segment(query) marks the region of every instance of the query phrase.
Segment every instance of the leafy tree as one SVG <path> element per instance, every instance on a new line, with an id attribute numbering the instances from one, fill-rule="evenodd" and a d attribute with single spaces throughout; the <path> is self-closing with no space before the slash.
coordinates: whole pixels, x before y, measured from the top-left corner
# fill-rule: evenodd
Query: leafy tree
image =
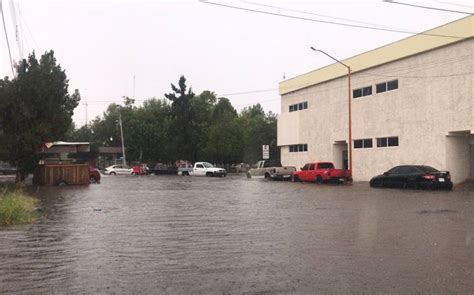
<path id="1" fill-rule="evenodd" d="M 121 146 L 120 130 L 117 122 L 121 114 L 122 118 L 127 160 L 131 162 L 138 161 L 152 164 L 157 162 L 172 163 L 178 159 L 185 159 L 193 161 L 204 160 L 222 164 L 240 163 L 241 162 L 252 163 L 262 158 L 262 145 L 270 144 L 270 158 L 279 159 L 279 149 L 276 145 L 277 125 L 277 119 L 275 114 L 265 112 L 259 104 L 246 108 L 239 114 L 227 98 L 218 98 L 214 92 L 207 90 L 196 96 L 191 89 L 187 89 L 185 77 L 181 77 L 177 87 L 172 85 L 173 92 L 165 95 L 166 99 L 149 99 L 141 106 L 135 106 L 133 98 L 124 97 L 124 105 L 111 104 L 101 117 L 96 118 L 90 127 L 77 129 L 73 133 L 75 137 L 79 139 L 83 138 L 100 146 Z"/>
<path id="2" fill-rule="evenodd" d="M 196 160 L 196 155 L 195 148 L 197 144 L 195 134 L 193 134 L 193 120 L 191 108 L 191 100 L 193 99 L 194 95 L 191 88 L 187 89 L 185 76 L 181 76 L 178 83 L 178 87 L 171 83 L 172 92 L 164 95 L 165 97 L 171 101 L 171 113 L 173 120 L 173 125 L 171 126 L 173 137 L 170 138 L 179 158 L 194 161 Z"/>
<path id="3" fill-rule="evenodd" d="M 171 105 L 164 99 L 151 99 L 144 102 L 143 106 L 137 109 L 135 113 L 137 120 L 143 123 L 142 132 L 139 133 L 142 139 L 143 160 L 150 163 L 159 162 L 174 162 L 176 158 L 175 152 L 169 144 L 168 134 L 171 124 Z"/>
<path id="4" fill-rule="evenodd" d="M 280 155 L 276 140 L 277 126 L 277 120 L 276 115 L 269 113 L 267 116 L 259 103 L 250 107 L 245 108 L 241 113 L 239 118 L 241 126 L 244 126 L 244 134 L 243 138 L 244 146 L 244 155 L 243 160 L 247 163 L 253 163 L 262 158 L 262 145 L 270 145 L 270 157 L 273 159 L 280 159 Z"/>
<path id="5" fill-rule="evenodd" d="M 222 164 L 227 163 L 233 163 L 240 162 L 242 157 L 242 138 L 243 134 L 237 120 L 238 114 L 227 98 L 220 98 L 214 107 L 211 114 L 210 126 L 207 131 L 207 140 L 202 151 L 208 160 Z"/>
<path id="6" fill-rule="evenodd" d="M 9 81 L 7 77 L 0 81 L 0 125 L 3 132 L 7 160 L 18 168 L 17 182 L 23 180 L 27 173 L 32 172 L 39 157 L 35 153 L 42 143 L 51 141 L 62 140 L 70 127 L 73 113 L 80 100 L 80 95 L 77 89 L 71 96 L 68 92 L 68 80 L 65 72 L 57 62 L 52 50 L 42 55 L 39 62 L 33 52 L 26 61 L 16 77 Z"/>

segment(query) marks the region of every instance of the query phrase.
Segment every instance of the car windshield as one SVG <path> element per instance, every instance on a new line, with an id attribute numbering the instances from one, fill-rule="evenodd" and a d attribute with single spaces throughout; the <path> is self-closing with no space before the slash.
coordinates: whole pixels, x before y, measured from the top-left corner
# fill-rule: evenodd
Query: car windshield
<path id="1" fill-rule="evenodd" d="M 264 163 L 264 168 L 273 167 L 282 167 L 282 165 L 279 161 L 273 160 L 266 160 Z"/>
<path id="2" fill-rule="evenodd" d="M 212 168 L 215 167 L 211 164 L 207 162 L 203 162 L 204 167 L 207 168 Z"/>
<path id="3" fill-rule="evenodd" d="M 428 166 L 418 166 L 416 167 L 426 173 L 439 172 L 438 170 L 432 167 Z"/>

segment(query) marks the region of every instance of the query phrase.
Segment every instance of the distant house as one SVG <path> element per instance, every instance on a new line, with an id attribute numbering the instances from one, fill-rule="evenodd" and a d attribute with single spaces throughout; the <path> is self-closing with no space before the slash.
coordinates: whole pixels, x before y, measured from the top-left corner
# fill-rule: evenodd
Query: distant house
<path id="1" fill-rule="evenodd" d="M 123 159 L 122 160 L 123 152 L 121 147 L 99 147 L 99 152 L 97 162 L 97 167 L 102 168 L 104 168 L 113 165 L 117 163 L 122 163 Z"/>

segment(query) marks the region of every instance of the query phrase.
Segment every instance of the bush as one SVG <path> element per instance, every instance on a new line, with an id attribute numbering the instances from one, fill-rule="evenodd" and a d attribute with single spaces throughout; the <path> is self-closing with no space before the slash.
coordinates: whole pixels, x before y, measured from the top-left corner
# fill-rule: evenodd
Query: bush
<path id="1" fill-rule="evenodd" d="M 26 224 L 31 222 L 35 219 L 35 215 L 34 208 L 35 210 L 36 201 L 32 198 L 25 195 L 20 191 L 15 191 L 9 192 L 5 191 L 0 193 L 0 225 Z"/>

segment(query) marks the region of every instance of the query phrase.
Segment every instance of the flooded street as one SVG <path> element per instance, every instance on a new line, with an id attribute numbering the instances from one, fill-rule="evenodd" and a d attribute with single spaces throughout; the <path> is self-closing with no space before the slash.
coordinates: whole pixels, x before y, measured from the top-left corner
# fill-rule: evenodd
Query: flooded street
<path id="1" fill-rule="evenodd" d="M 147 293 L 151 294 L 218 293 L 429 293 L 471 293 L 474 288 L 474 193 L 471 187 L 455 188 L 454 192 L 370 189 L 367 183 L 357 183 L 351 186 L 337 186 L 265 181 L 231 175 L 225 178 L 201 178 L 170 176 L 129 177 L 125 176 L 103 177 L 101 184 L 84 187 L 41 187 L 38 194 L 44 215 L 33 225 L 0 228 L 0 293 Z"/>

